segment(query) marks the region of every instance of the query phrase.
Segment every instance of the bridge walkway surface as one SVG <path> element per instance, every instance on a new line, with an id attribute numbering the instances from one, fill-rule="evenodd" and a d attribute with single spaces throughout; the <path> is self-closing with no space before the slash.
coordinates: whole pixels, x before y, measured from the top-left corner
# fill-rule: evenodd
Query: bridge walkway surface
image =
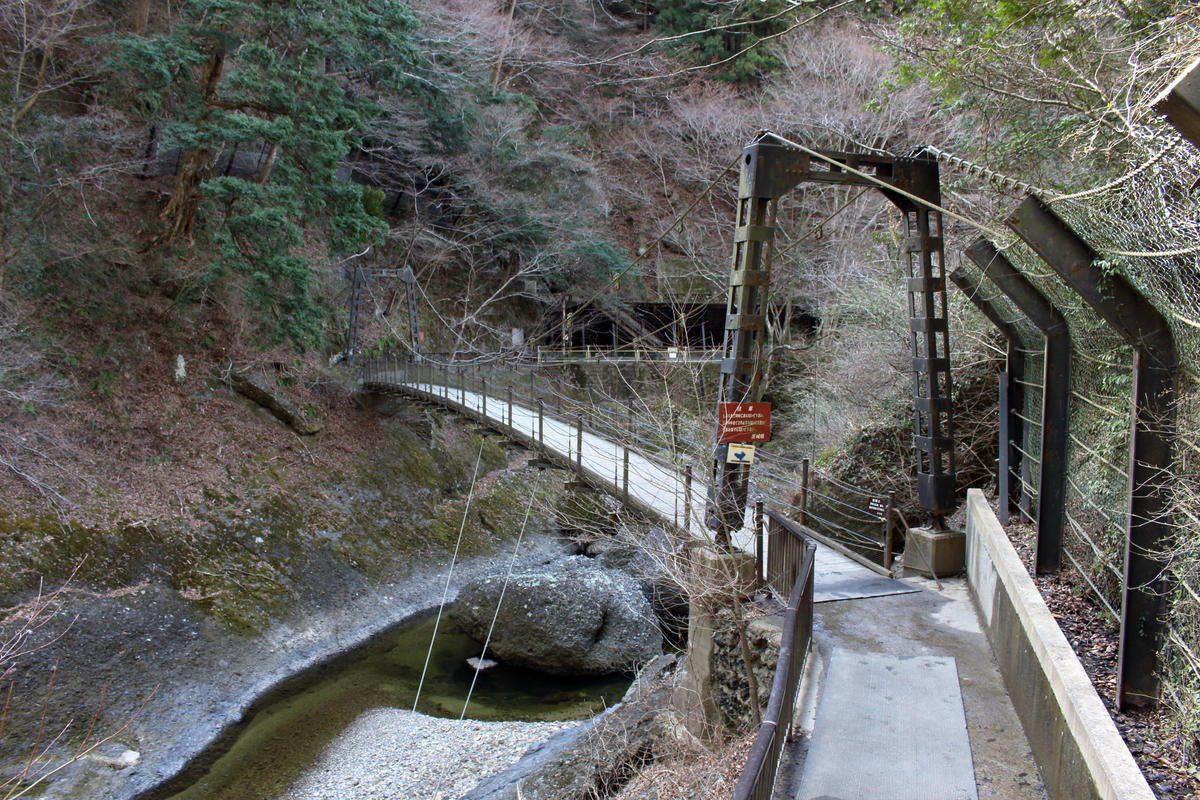
<path id="1" fill-rule="evenodd" d="M 1046 797 L 1027 739 L 1006 692 L 989 645 L 981 629 L 964 579 L 885 578 L 826 546 L 818 545 L 814 578 L 814 650 L 801 687 L 795 734 L 785 750 L 774 800 L 1026 800 Z M 367 383 L 462 411 L 513 438 L 538 447 L 634 507 L 701 539 L 712 538 L 702 519 L 708 487 L 690 480 L 673 465 L 535 408 L 455 386 L 409 381 L 404 374 L 375 373 Z M 733 538 L 736 546 L 752 551 L 756 543 L 751 514 Z"/>

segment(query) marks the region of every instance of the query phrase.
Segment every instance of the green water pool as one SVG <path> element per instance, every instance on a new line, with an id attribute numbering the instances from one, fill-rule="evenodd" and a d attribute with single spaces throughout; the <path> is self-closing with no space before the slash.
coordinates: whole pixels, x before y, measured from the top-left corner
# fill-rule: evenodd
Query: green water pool
<path id="1" fill-rule="evenodd" d="M 377 707 L 412 709 L 436 620 L 430 614 L 388 631 L 354 654 L 296 678 L 253 712 L 241 730 L 195 762 L 188 772 L 194 783 L 179 793 L 157 795 L 175 800 L 265 800 L 284 792 L 316 760 L 327 745 L 363 712 Z M 561 678 L 500 663 L 479 673 L 465 717 L 481 720 L 555 721 L 586 718 L 619 701 L 630 684 L 631 676 L 618 675 L 589 678 Z M 480 655 L 480 645 L 457 630 L 448 619 L 442 618 L 416 710 L 432 716 L 459 718 L 475 671 L 465 659 Z"/>

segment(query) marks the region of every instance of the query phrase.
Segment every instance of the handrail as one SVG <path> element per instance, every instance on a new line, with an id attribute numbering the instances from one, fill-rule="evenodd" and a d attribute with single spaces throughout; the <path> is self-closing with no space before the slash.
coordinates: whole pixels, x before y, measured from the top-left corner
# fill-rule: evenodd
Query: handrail
<path id="1" fill-rule="evenodd" d="M 640 456 L 666 469 L 681 470 L 687 467 L 687 459 L 669 459 L 662 451 L 662 442 L 652 441 L 635 430 L 619 424 L 624 419 L 635 428 L 668 433 L 637 417 L 591 405 L 548 386 L 534 386 L 532 371 L 529 375 L 528 394 L 513 390 L 525 381 L 513 381 L 511 367 L 538 368 L 539 364 L 509 360 L 509 372 L 492 372 L 493 364 L 436 359 L 425 355 L 420 362 L 411 362 L 407 354 L 389 354 L 362 362 L 362 381 L 369 384 L 381 372 L 391 373 L 382 385 L 394 385 L 399 374 L 407 382 L 445 384 L 453 389 L 449 396 L 437 395 L 434 400 L 457 407 L 466 414 L 488 421 L 477 409 L 457 402 L 454 396 L 468 390 L 482 395 L 493 379 L 501 382 L 509 398 L 495 397 L 502 403 L 520 401 L 532 410 L 542 400 L 547 406 L 538 414 L 573 425 L 581 422 L 583 430 L 617 441 L 621 447 L 637 449 Z M 759 476 L 777 482 L 772 494 L 796 490 L 801 501 L 797 515 L 800 525 L 811 528 L 820 542 L 882 574 L 890 574 L 896 533 L 892 498 L 869 489 L 844 483 L 804 458 L 800 483 L 768 470 L 759 470 Z M 862 509 L 849 496 L 833 497 L 820 489 L 835 486 L 856 496 L 873 499 Z M 584 477 L 612 483 L 623 497 L 627 494 L 613 476 L 601 476 L 583 468 Z M 703 450 L 700 445 L 671 432 L 671 439 Z M 828 512 L 857 530 L 852 530 L 822 515 Z"/>
<path id="2" fill-rule="evenodd" d="M 662 361 L 683 363 L 714 362 L 720 359 L 722 352 L 719 348 L 685 348 L 677 347 L 655 348 L 620 346 L 616 347 L 588 346 L 565 348 L 550 348 L 539 346 L 534 353 L 538 364 L 569 363 L 612 360 L 631 361 Z"/>
<path id="3" fill-rule="evenodd" d="M 765 530 L 756 522 L 756 566 L 759 577 L 777 596 L 787 596 L 783 634 L 766 711 L 747 760 L 735 788 L 733 800 L 769 800 L 776 779 L 780 755 L 793 721 L 795 697 L 811 644 L 813 609 L 813 582 L 816 544 L 805 528 L 771 508 L 756 516 L 756 520 L 765 518 L 768 523 Z M 509 434 L 541 449 L 589 481 L 612 485 L 632 507 L 643 507 L 631 496 L 628 466 L 629 443 L 615 442 L 622 451 L 625 469 L 623 486 L 617 475 L 602 475 L 583 464 L 578 449 L 574 457 L 549 451 L 537 431 L 518 430 L 512 423 L 512 404 L 518 399 L 537 405 L 539 432 L 545 420 L 578 425 L 578 436 L 584 429 L 579 416 L 572 420 L 561 409 L 557 418 L 548 413 L 542 398 L 520 397 L 508 383 L 506 399 L 500 400 L 500 408 L 508 407 L 508 423 L 488 416 L 486 399 L 478 406 L 463 402 L 467 392 L 487 397 L 487 378 L 477 387 L 460 372 L 455 386 L 447 378 L 437 385 L 431 379 L 433 369 L 444 370 L 446 365 L 414 363 L 386 357 L 362 363 L 362 383 L 397 388 L 445 404 L 481 422 L 505 425 Z M 690 535 L 692 529 L 690 468 L 685 474 L 683 519 L 676 513 L 675 526 Z M 675 471 L 679 466 L 646 452 L 638 455 Z M 660 517 L 670 514 L 660 509 L 642 508 Z M 441 391 L 426 391 L 421 385 Z"/>
<path id="4" fill-rule="evenodd" d="M 811 645 L 813 610 L 813 582 L 816 545 L 798 526 L 773 510 L 767 510 L 769 545 L 769 553 L 784 550 L 785 556 L 779 560 L 780 573 L 772 576 L 768 565 L 767 584 L 778 592 L 777 582 L 789 574 L 794 575 L 790 588 L 782 638 L 767 707 L 743 769 L 734 788 L 732 800 L 770 800 L 775 786 L 782 749 L 792 727 L 796 693 Z M 797 544 L 801 548 L 798 561 L 794 557 Z M 769 555 L 769 561 L 777 561 Z"/>

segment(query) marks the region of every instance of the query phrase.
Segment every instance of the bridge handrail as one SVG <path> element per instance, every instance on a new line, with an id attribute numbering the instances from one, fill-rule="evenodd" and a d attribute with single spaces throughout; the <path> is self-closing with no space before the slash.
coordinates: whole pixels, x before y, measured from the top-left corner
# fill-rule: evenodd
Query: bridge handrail
<path id="1" fill-rule="evenodd" d="M 787 609 L 784 616 L 783 633 L 767 707 L 744 766 L 735 785 L 732 800 L 770 800 L 775 786 L 782 749 L 793 725 L 796 694 L 811 646 L 813 624 L 815 544 L 800 527 L 774 510 L 767 510 L 767 563 L 763 565 L 765 582 L 777 596 L 787 596 Z"/>
<path id="2" fill-rule="evenodd" d="M 755 511 L 756 567 L 757 575 L 777 597 L 787 597 L 783 634 L 766 711 L 752 747 L 734 790 L 733 800 L 769 800 L 777 776 L 780 752 L 793 723 L 795 697 L 811 644 L 813 608 L 813 581 L 816 544 L 803 527 L 773 509 L 763 510 L 760 502 Z M 486 413 L 486 399 L 480 409 L 454 399 L 453 394 L 469 391 L 486 397 L 488 386 L 485 378 L 476 387 L 460 370 L 455 387 L 443 373 L 440 384 L 433 381 L 433 371 L 443 372 L 445 364 L 415 364 L 405 359 L 384 357 L 362 363 L 362 383 L 396 387 L 430 397 L 482 420 L 494 422 Z M 519 398 L 538 405 L 539 420 L 548 415 L 542 398 L 520 397 L 509 383 L 506 388 L 508 395 L 501 408 Z M 583 476 L 605 483 L 609 479 L 567 456 L 565 460 Z M 510 426 L 510 434 L 538 445 L 538 438 Z M 680 466 L 645 452 L 641 455 L 673 470 Z M 412 384 L 444 387 L 445 394 L 415 388 Z M 690 531 L 690 513 L 685 506 L 683 530 Z M 615 429 L 618 441 L 632 433 Z M 624 483 L 627 503 L 630 477 L 626 474 Z M 613 485 L 619 491 L 621 484 L 614 476 Z M 558 394 L 556 400 L 575 401 Z M 572 422 L 564 417 L 558 422 Z"/>
<path id="3" fill-rule="evenodd" d="M 619 359 L 641 361 L 709 362 L 719 360 L 722 354 L 721 349 L 707 348 L 690 348 L 674 347 L 654 348 L 633 346 L 621 347 L 588 346 L 564 348 L 554 348 L 538 346 L 535 352 L 537 363 L 542 364 L 561 362 L 596 361 Z"/>
<path id="4" fill-rule="evenodd" d="M 524 394 L 513 389 L 513 400 L 526 402 L 528 408 L 534 408 L 538 402 L 552 401 L 553 405 L 546 405 L 544 410 L 546 417 L 574 425 L 582 419 L 583 430 L 622 442 L 629 440 L 644 447 L 657 449 L 659 445 L 613 425 L 599 425 L 600 416 L 585 403 L 558 392 L 543 389 L 535 394 Z M 479 394 L 487 386 L 465 376 L 465 367 L 457 369 L 459 384 L 455 385 L 447 382 L 453 368 L 445 363 L 432 363 L 424 367 L 399 358 L 385 356 L 366 360 L 361 365 L 362 382 L 390 385 L 391 381 L 372 380 L 372 376 L 382 372 L 402 373 L 406 382 L 434 384 L 433 375 L 421 376 L 421 369 L 437 370 L 447 377 L 444 385 L 449 386 L 456 392 L 461 389 Z M 666 468 L 678 469 L 685 465 L 668 459 L 651 449 L 641 450 L 641 456 Z M 451 397 L 445 399 L 455 406 L 462 405 Z M 612 416 L 611 412 L 603 411 L 604 416 Z M 575 417 L 570 416 L 569 411 L 575 411 Z M 516 384 L 506 384 L 507 389 Z"/>
<path id="5" fill-rule="evenodd" d="M 404 382 L 449 386 L 452 391 L 438 400 L 459 407 L 467 414 L 482 418 L 478 411 L 455 401 L 452 394 L 465 391 L 493 395 L 494 399 L 519 401 L 548 418 L 579 426 L 583 430 L 638 449 L 641 456 L 665 468 L 676 470 L 695 468 L 674 446 L 682 443 L 697 452 L 705 452 L 707 447 L 678 434 L 672 422 L 671 431 L 628 413 L 624 414 L 571 397 L 551 386 L 535 386 L 533 370 L 540 365 L 523 360 L 504 362 L 509 372 L 498 371 L 496 363 L 454 361 L 456 353 L 429 358 L 413 363 L 407 354 L 387 354 L 361 362 L 363 383 L 371 383 L 373 375 L 388 373 L 382 384 L 394 384 L 400 375 Z M 844 483 L 804 458 L 800 483 L 765 468 L 759 474 L 776 482 L 776 492 L 797 492 L 791 500 L 779 497 L 771 502 L 791 508 L 800 524 L 810 529 L 814 538 L 875 571 L 888 574 L 892 563 L 898 523 L 893 499 L 864 487 Z M 879 508 L 865 508 L 821 491 L 821 486 L 835 486 L 859 497 L 874 498 Z M 518 390 L 511 370 L 515 367 L 530 368 L 528 393 Z M 671 442 L 671 453 L 664 455 L 664 443 L 642 436 L 639 429 L 662 434 Z M 878 528 L 877 537 L 867 538 L 865 532 L 848 528 L 851 523 L 855 527 Z M 828 518 L 813 506 L 819 502 L 825 512 L 842 518 L 842 522 Z M 572 466 L 602 480 L 608 480 L 579 465 Z M 789 461 L 764 453 L 764 460 Z"/>

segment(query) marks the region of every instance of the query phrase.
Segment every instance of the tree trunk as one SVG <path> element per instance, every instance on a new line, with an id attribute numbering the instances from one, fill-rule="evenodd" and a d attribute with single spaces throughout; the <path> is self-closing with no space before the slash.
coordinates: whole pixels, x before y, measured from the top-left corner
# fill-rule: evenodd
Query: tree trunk
<path id="1" fill-rule="evenodd" d="M 132 32 L 136 35 L 140 36 L 144 35 L 148 26 L 150 10 L 150 0 L 134 0 L 132 12 Z"/>
<path id="2" fill-rule="evenodd" d="M 515 11 L 517 0 L 511 0 L 508 11 L 508 18 L 506 22 L 504 33 L 504 39 L 494 67 L 492 82 L 492 86 L 493 90 L 498 89 L 501 83 L 503 64 L 508 52 L 511 43 L 512 35 L 512 28 L 515 15 Z"/>
<path id="3" fill-rule="evenodd" d="M 156 238 L 156 243 L 170 242 L 182 237 L 191 237 L 200 198 L 199 186 L 210 177 L 215 161 L 213 150 L 206 148 L 198 148 L 187 153 L 179 169 L 172 195 L 159 217 L 165 222 L 165 230 Z M 224 57 L 223 52 L 215 52 L 204 66 L 200 79 L 200 93 L 205 103 L 212 103 L 222 74 Z M 202 128 L 206 120 L 203 116 L 199 124 Z"/>
<path id="4" fill-rule="evenodd" d="M 255 181 L 261 185 L 266 183 L 271 173 L 274 164 L 277 158 L 277 143 L 270 143 L 266 156 L 255 176 Z"/>

